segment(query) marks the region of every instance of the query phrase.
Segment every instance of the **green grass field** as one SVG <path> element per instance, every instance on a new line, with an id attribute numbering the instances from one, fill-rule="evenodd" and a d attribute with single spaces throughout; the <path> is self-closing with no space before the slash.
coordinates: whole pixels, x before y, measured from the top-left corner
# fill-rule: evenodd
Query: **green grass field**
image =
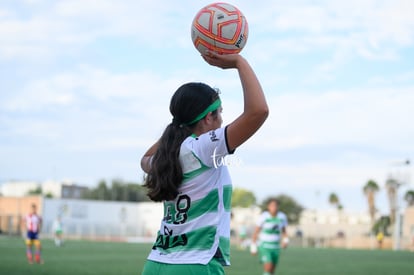
<path id="1" fill-rule="evenodd" d="M 80 241 L 67 241 L 63 247 L 56 248 L 51 240 L 42 240 L 45 264 L 41 265 L 34 264 L 30 265 L 26 262 L 24 241 L 20 238 L 10 238 L 2 236 L 0 240 L 0 275 L 21 275 L 36 274 L 65 275 L 74 274 L 81 275 L 114 274 L 118 275 L 125 274 L 140 274 L 143 264 L 151 246 L 147 244 L 115 243 Z M 283 275 L 292 275 L 296 274 L 307 275 L 371 275 L 409 275 L 414 274 L 414 253 L 406 251 L 378 251 L 331 249 L 297 248 L 293 247 L 283 251 L 276 274 Z M 243 251 L 232 248 L 232 266 L 225 269 L 227 275 L 262 275 L 262 269 L 257 258 L 250 255 L 247 251 Z"/>

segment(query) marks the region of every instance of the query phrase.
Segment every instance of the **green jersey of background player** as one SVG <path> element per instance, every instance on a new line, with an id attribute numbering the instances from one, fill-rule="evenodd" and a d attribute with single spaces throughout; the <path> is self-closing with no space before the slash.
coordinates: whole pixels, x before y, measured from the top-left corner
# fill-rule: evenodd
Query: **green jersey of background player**
<path id="1" fill-rule="evenodd" d="M 278 210 L 278 200 L 273 198 L 267 202 L 267 210 L 262 213 L 258 221 L 252 238 L 251 253 L 255 255 L 257 252 L 257 240 L 259 245 L 259 252 L 260 260 L 263 264 L 264 271 L 264 275 L 274 274 L 276 266 L 279 260 L 280 248 L 286 248 L 288 244 L 288 240 L 286 228 L 288 224 L 286 215 L 282 212 Z"/>

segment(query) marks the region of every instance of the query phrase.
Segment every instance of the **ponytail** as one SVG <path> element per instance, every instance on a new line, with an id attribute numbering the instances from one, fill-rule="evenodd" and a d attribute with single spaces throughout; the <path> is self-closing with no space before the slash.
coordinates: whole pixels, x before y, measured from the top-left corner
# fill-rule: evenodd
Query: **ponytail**
<path id="1" fill-rule="evenodd" d="M 206 116 L 208 112 L 216 113 L 218 108 L 221 104 L 219 97 L 218 92 L 206 84 L 200 83 L 188 83 L 183 85 L 176 91 L 171 99 L 170 106 L 170 111 L 173 116 L 173 120 L 165 129 L 159 141 L 157 150 L 152 157 L 149 171 L 144 181 L 144 186 L 148 188 L 148 195 L 151 200 L 155 201 L 172 200 L 177 197 L 179 187 L 183 179 L 183 173 L 179 157 L 181 145 L 185 139 L 192 134 L 193 129 L 202 118 Z"/>
<path id="2" fill-rule="evenodd" d="M 152 158 L 150 171 L 146 177 L 145 180 L 144 186 L 149 189 L 148 194 L 149 198 L 154 201 L 173 200 L 178 194 L 178 188 L 182 181 L 183 177 L 182 168 L 179 160 L 179 155 L 181 144 L 187 137 L 191 135 L 191 132 L 189 128 L 172 122 L 164 131 L 160 139 L 159 146 L 156 152 Z"/>

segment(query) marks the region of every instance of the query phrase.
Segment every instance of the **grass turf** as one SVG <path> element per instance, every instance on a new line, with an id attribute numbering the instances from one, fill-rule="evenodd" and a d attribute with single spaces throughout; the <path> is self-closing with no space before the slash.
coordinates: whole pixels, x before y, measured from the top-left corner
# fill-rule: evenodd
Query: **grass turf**
<path id="1" fill-rule="evenodd" d="M 15 275 L 41 274 L 48 275 L 70 275 L 74 274 L 81 275 L 114 274 L 118 275 L 127 274 L 140 274 L 147 255 L 151 248 L 150 244 L 115 243 L 82 241 L 67 241 L 63 247 L 55 247 L 52 240 L 42 240 L 43 249 L 42 253 L 45 261 L 43 265 L 34 264 L 29 266 L 25 257 L 25 245 L 23 239 L 6 237 L 2 236 L 0 240 L 0 274 Z M 414 253 L 406 251 L 353 250 L 333 249 L 297 248 L 293 247 L 282 251 L 276 274 L 291 275 L 300 274 L 313 275 L 326 275 L 331 274 L 342 275 L 404 275 L 413 274 L 414 266 Z M 249 275 L 262 274 L 262 267 L 259 263 L 257 257 L 251 256 L 248 252 L 232 248 L 232 266 L 225 269 L 227 275 Z"/>

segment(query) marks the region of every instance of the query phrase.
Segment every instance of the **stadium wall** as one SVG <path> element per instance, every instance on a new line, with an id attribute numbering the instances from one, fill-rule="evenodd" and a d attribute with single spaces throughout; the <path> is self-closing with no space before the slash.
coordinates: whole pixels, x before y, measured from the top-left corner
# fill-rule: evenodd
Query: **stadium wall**
<path id="1" fill-rule="evenodd" d="M 32 204 L 36 204 L 39 213 L 43 212 L 42 211 L 42 197 L 38 196 L 28 196 L 24 197 L 0 197 L 0 233 L 10 235 L 19 235 L 25 230 L 22 227 L 22 219 L 30 210 Z"/>
<path id="2" fill-rule="evenodd" d="M 142 237 L 154 237 L 158 229 L 163 213 L 162 205 L 158 203 L 146 202 L 141 203 L 125 202 L 101 201 L 59 199 L 44 199 L 44 209 L 43 213 L 44 225 L 43 233 L 51 236 L 53 235 L 52 225 L 54 220 L 60 216 L 63 226 L 63 230 L 66 237 L 89 239 L 101 239 L 127 241 L 131 238 Z"/>
<path id="3" fill-rule="evenodd" d="M 115 240 L 123 241 L 138 240 L 143 240 L 147 239 L 153 241 L 158 230 L 160 221 L 163 215 L 163 208 L 161 203 L 145 202 L 140 203 L 84 200 L 68 199 L 54 199 L 44 198 L 40 196 L 34 196 L 32 197 L 0 197 L 0 233 L 11 235 L 19 235 L 24 234 L 22 219 L 30 210 L 31 203 L 35 203 L 38 207 L 38 212 L 42 217 L 43 222 L 41 236 L 48 238 L 53 237 L 53 230 L 52 226 L 55 219 L 60 216 L 65 238 L 74 239 Z"/>
<path id="4" fill-rule="evenodd" d="M 57 217 L 61 217 L 65 239 L 84 239 L 150 242 L 154 242 L 163 214 L 163 207 L 161 203 L 145 202 L 140 203 L 69 199 L 52 199 L 39 196 L 13 197 L 0 197 L 0 234 L 7 235 L 23 235 L 25 231 L 23 226 L 22 219 L 30 210 L 31 203 L 37 204 L 38 212 L 43 217 L 43 225 L 41 237 L 52 238 L 53 234 L 52 224 Z M 293 245 L 313 247 L 337 247 L 373 249 L 378 245 L 374 236 L 368 236 L 369 226 L 364 222 L 350 222 L 342 223 L 341 220 L 348 221 L 353 220 L 345 217 L 338 219 L 323 212 L 316 212 L 311 215 L 303 215 L 300 224 L 289 226 L 288 231 Z M 260 210 L 257 206 L 250 208 L 233 208 L 232 229 L 233 242 L 238 243 L 242 241 L 240 231 L 244 232 L 248 238 L 251 236 L 255 222 L 260 214 Z M 401 245 L 402 249 L 414 251 L 414 207 L 409 207 L 404 211 Z M 383 248 L 392 248 L 392 238 L 384 238 Z M 329 221 L 322 224 L 322 220 Z M 308 221 L 317 221 L 312 223 Z"/>

